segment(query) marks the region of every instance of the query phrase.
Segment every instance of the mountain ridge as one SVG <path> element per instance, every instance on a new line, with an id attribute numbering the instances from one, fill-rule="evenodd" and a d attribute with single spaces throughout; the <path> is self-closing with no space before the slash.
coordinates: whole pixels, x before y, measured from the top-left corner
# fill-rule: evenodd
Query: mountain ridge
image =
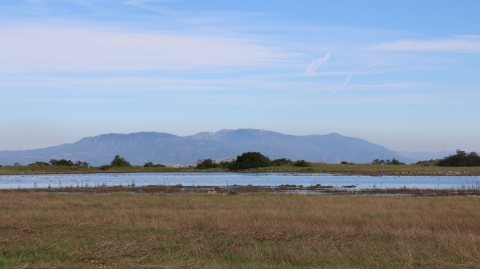
<path id="1" fill-rule="evenodd" d="M 249 151 L 258 151 L 272 159 L 285 157 L 294 160 L 302 159 L 313 162 L 338 163 L 342 161 L 361 163 L 368 163 L 375 159 L 396 159 L 406 162 L 414 161 L 382 146 L 371 143 L 366 140 L 358 138 L 343 136 L 337 133 L 322 135 L 317 134 L 301 136 L 289 135 L 266 130 L 252 129 L 238 129 L 234 130 L 224 129 L 216 132 L 202 132 L 188 136 L 179 136 L 172 134 L 160 132 L 139 132 L 127 134 L 112 133 L 89 137 L 85 137 L 73 143 L 32 150 L 10 151 L 0 151 L 0 164 L 6 164 L 10 165 L 16 162 L 26 164 L 38 161 L 48 161 L 52 158 L 59 159 L 82 160 L 96 166 L 110 163 L 114 156 L 119 154 L 133 164 L 140 165 L 149 162 L 169 164 L 174 163 L 189 165 L 194 163 L 198 160 L 207 158 L 218 159 L 231 158 Z"/>

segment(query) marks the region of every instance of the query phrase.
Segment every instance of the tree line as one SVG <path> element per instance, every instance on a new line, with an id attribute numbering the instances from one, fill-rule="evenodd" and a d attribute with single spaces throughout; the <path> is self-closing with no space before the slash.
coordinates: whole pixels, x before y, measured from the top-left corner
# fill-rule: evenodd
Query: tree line
<path id="1" fill-rule="evenodd" d="M 468 153 L 464 151 L 460 150 L 457 150 L 455 154 L 444 158 L 438 161 L 437 165 L 440 166 L 480 166 L 480 157 L 476 152 L 472 152 Z"/>
<path id="2" fill-rule="evenodd" d="M 230 170 L 235 171 L 255 168 L 275 166 L 289 166 L 291 165 L 299 167 L 308 167 L 309 163 L 304 160 L 293 161 L 289 159 L 285 158 L 271 160 L 266 156 L 263 155 L 259 152 L 246 152 L 241 155 L 237 156 L 236 159 L 229 161 L 223 161 L 216 163 L 212 159 L 208 158 L 208 159 L 199 160 L 196 166 L 197 169 L 202 169 L 221 168 Z"/>
<path id="3" fill-rule="evenodd" d="M 275 166 L 286 166 L 307 167 L 311 165 L 304 160 L 293 161 L 287 158 L 283 158 L 271 160 L 259 152 L 246 152 L 229 161 L 214 162 L 211 158 L 199 160 L 194 167 L 198 169 L 205 169 L 220 168 L 235 171 L 255 168 Z M 475 152 L 467 152 L 457 149 L 456 154 L 448 156 L 443 159 L 420 161 L 415 164 L 419 165 L 454 166 L 480 166 L 480 156 Z M 75 162 L 65 159 L 50 159 L 49 163 L 40 161 L 29 164 L 29 166 L 65 166 L 88 167 L 91 164 L 79 160 Z M 112 167 L 126 167 L 133 166 L 120 155 L 116 155 L 110 164 L 100 166 L 100 170 L 106 170 Z M 385 160 L 375 159 L 370 163 L 374 165 L 404 165 L 406 164 L 394 158 Z M 162 164 L 155 164 L 152 162 L 146 162 L 142 167 L 167 167 Z M 342 161 L 341 164 L 347 164 L 352 165 L 356 163 Z M 21 166 L 17 161 L 13 166 Z"/>

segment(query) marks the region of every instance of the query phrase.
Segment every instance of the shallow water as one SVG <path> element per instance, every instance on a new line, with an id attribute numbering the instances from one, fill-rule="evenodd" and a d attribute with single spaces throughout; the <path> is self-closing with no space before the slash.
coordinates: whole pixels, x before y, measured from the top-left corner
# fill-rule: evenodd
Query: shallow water
<path id="1" fill-rule="evenodd" d="M 181 184 L 185 186 L 226 186 L 231 185 L 278 186 L 284 184 L 291 184 L 309 186 L 318 184 L 338 187 L 354 185 L 358 188 L 400 188 L 404 187 L 411 188 L 460 188 L 471 187 L 480 188 L 480 176 L 375 176 L 353 175 L 311 174 L 277 173 L 107 173 L 105 174 L 61 174 L 39 175 L 0 175 L 0 189 L 28 188 L 65 187 L 80 187 L 104 185 L 109 186 L 121 185 L 126 186 L 134 184 L 135 186 L 158 185 L 172 185 Z"/>

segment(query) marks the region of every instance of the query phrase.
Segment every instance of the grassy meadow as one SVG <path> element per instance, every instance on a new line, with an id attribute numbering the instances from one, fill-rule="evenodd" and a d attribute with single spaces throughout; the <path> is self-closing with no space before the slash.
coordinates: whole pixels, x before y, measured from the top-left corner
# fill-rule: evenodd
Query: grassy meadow
<path id="1" fill-rule="evenodd" d="M 476 197 L 449 197 L 429 198 L 362 196 L 342 196 L 263 194 L 216 195 L 194 194 L 161 195 L 116 193 L 112 194 L 69 194 L 5 193 L 0 195 L 0 268 L 478 268 L 480 262 L 480 199 Z"/>

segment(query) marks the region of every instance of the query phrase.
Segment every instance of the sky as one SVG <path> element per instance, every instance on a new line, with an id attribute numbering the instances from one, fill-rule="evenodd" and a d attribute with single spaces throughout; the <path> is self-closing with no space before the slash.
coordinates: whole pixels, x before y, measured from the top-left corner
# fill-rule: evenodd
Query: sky
<path id="1" fill-rule="evenodd" d="M 74 142 L 84 137 L 110 133 L 128 133 L 146 131 L 165 132 L 183 136 L 205 131 L 246 128 L 264 129 L 292 135 L 328 134 L 334 132 L 347 136 L 365 139 L 393 150 L 408 151 L 480 150 L 480 0 L 445 1 L 441 0 L 367 1 L 348 0 L 340 1 L 273 1 L 251 0 L 237 1 L 203 0 L 1 0 L 0 5 L 0 150 L 32 149 Z"/>

